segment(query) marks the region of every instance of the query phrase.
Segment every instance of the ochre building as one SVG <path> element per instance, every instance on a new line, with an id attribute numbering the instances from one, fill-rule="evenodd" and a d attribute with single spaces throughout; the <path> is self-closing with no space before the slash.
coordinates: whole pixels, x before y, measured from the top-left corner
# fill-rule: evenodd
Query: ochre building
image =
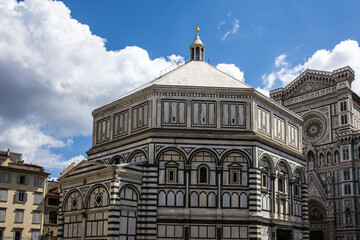
<path id="1" fill-rule="evenodd" d="M 11 240 L 9 239 L 20 240 L 38 240 L 43 232 L 44 214 L 45 207 L 46 179 L 49 174 L 45 172 L 43 167 L 37 165 L 24 163 L 22 159 L 22 154 L 12 152 L 8 151 L 0 151 L 0 239 Z"/>

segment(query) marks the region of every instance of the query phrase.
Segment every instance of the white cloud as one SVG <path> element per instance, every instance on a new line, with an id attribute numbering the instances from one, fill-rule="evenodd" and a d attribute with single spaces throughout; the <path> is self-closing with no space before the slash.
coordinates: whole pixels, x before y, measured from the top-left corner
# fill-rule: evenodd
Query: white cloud
<path id="1" fill-rule="evenodd" d="M 272 73 L 268 75 L 264 74 L 263 74 L 262 78 L 263 80 L 264 88 L 259 88 L 261 87 L 256 88 L 256 90 L 269 97 L 270 94 L 269 94 L 272 87 L 276 79 L 276 74 Z"/>
<path id="2" fill-rule="evenodd" d="M 258 87 L 255 89 L 264 95 L 268 97 L 270 96 L 270 91 L 266 89 Z"/>
<path id="3" fill-rule="evenodd" d="M 269 90 L 273 86 L 275 81 L 279 80 L 282 86 L 286 86 L 288 84 L 308 68 L 313 69 L 327 71 L 332 71 L 349 65 L 355 72 L 355 80 L 352 84 L 352 90 L 360 96 L 360 48 L 358 42 L 354 40 L 345 40 L 336 45 L 333 49 L 329 50 L 324 49 L 318 50 L 303 64 L 299 64 L 293 67 L 291 67 L 285 60 L 287 55 L 283 54 L 275 58 L 275 69 L 272 73 L 263 75 L 264 83 L 264 90 Z"/>
<path id="4" fill-rule="evenodd" d="M 222 40 L 223 41 L 227 38 L 230 33 L 230 31 L 228 31 L 223 35 Z"/>
<path id="5" fill-rule="evenodd" d="M 231 34 L 235 34 L 238 30 L 240 25 L 239 24 L 239 20 L 235 18 L 234 18 L 232 22 L 232 28 L 226 31 L 227 32 L 223 35 L 222 40 L 222 41 L 226 40 L 227 37 Z"/>
<path id="6" fill-rule="evenodd" d="M 232 32 L 232 34 L 235 34 L 239 28 L 240 24 L 239 26 L 239 20 L 234 18 Z"/>
<path id="7" fill-rule="evenodd" d="M 222 27 L 225 23 L 224 19 L 223 21 L 220 22 L 217 28 L 220 32 L 221 25 Z"/>
<path id="8" fill-rule="evenodd" d="M 217 27 L 218 31 L 222 34 L 222 38 L 221 36 L 222 41 L 226 40 L 229 35 L 232 34 L 236 34 L 240 26 L 239 21 L 239 20 L 235 18 L 230 18 L 232 17 L 232 13 L 230 11 L 227 15 L 227 19 L 220 22 Z M 223 30 L 224 28 L 224 32 Z"/>
<path id="9" fill-rule="evenodd" d="M 245 81 L 244 76 L 244 72 L 239 69 L 236 65 L 232 64 L 231 64 L 219 63 L 221 64 L 217 64 L 216 68 L 233 77 L 241 81 Z"/>
<path id="10" fill-rule="evenodd" d="M 104 39 L 93 34 L 87 25 L 82 24 L 70 16 L 70 11 L 62 2 L 43 0 L 27 0 L 19 2 L 12 0 L 0 1 L 0 101 L 7 104 L 0 104 L 0 129 L 3 129 L 0 138 L 0 149 L 9 149 L 23 153 L 26 161 L 46 166 L 61 167 L 67 162 L 58 155 L 52 153 L 52 149 L 57 148 L 71 147 L 72 143 L 71 137 L 79 135 L 90 135 L 92 130 L 92 122 L 91 111 L 95 108 L 116 98 L 137 86 L 151 80 L 163 69 L 172 64 L 178 64 L 184 61 L 183 57 L 175 55 L 164 58 L 151 59 L 147 51 L 136 46 L 129 46 L 117 51 L 107 51 Z"/>
<path id="11" fill-rule="evenodd" d="M 286 61 L 287 54 L 286 56 L 286 54 L 283 54 L 279 55 L 279 56 L 275 58 L 275 66 L 277 67 L 282 66 L 286 66 L 289 64 Z"/>
<path id="12" fill-rule="evenodd" d="M 185 58 L 183 56 L 172 54 L 172 55 L 167 57 L 173 65 L 174 64 L 179 65 L 179 64 L 183 64 L 185 62 Z"/>
<path id="13" fill-rule="evenodd" d="M 81 154 L 79 155 L 74 157 L 66 161 L 64 161 L 64 166 L 67 166 L 73 163 L 75 163 L 75 165 L 84 160 L 86 160 L 86 158 L 82 155 Z"/>

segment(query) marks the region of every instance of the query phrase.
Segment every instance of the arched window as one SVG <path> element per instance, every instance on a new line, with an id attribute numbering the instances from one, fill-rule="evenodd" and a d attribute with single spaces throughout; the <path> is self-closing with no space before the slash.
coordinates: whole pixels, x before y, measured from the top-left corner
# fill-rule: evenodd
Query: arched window
<path id="1" fill-rule="evenodd" d="M 302 178 L 302 174 L 299 169 L 296 169 L 294 175 L 294 185 L 293 183 L 294 197 L 297 198 L 301 198 L 301 194 Z"/>
<path id="2" fill-rule="evenodd" d="M 313 152 L 311 151 L 309 151 L 308 156 L 308 164 L 309 168 L 310 166 L 314 166 L 315 157 Z"/>
<path id="3" fill-rule="evenodd" d="M 327 154 L 327 163 L 328 165 L 331 164 L 331 154 L 329 151 Z"/>
<path id="4" fill-rule="evenodd" d="M 122 162 L 123 162 L 121 158 L 119 157 L 115 157 L 110 161 L 110 165 L 117 165 L 121 163 Z"/>
<path id="5" fill-rule="evenodd" d="M 319 157 L 319 166 L 323 166 L 324 164 L 324 158 L 322 152 Z"/>
<path id="6" fill-rule="evenodd" d="M 277 165 L 278 175 L 278 191 L 283 193 L 287 192 L 288 188 L 288 180 L 289 176 L 288 169 L 286 166 L 284 161 L 280 161 Z"/>
<path id="7" fill-rule="evenodd" d="M 182 178 L 183 174 L 182 171 L 184 168 L 184 160 L 181 154 L 180 155 L 177 151 L 171 150 L 170 150 L 161 154 L 159 158 L 159 164 L 160 176 L 165 176 L 160 181 L 168 184 L 184 183 Z M 180 179 L 178 178 L 181 177 Z"/>
<path id="8" fill-rule="evenodd" d="M 91 193 L 89 196 L 88 203 L 88 207 L 91 208 L 98 207 L 107 206 L 108 204 L 109 199 L 107 191 L 102 187 L 96 187 Z"/>
<path id="9" fill-rule="evenodd" d="M 199 167 L 198 172 L 198 183 L 205 184 L 209 183 L 208 182 L 208 168 L 205 166 L 203 165 Z"/>
<path id="10" fill-rule="evenodd" d="M 223 166 L 224 171 L 228 171 L 228 184 L 231 185 L 247 185 L 248 171 L 249 164 L 248 163 L 247 158 L 242 154 L 237 152 L 233 152 L 225 156 Z"/>
<path id="11" fill-rule="evenodd" d="M 342 153 L 343 151 L 343 159 L 341 160 L 349 160 L 349 150 L 348 146 L 343 146 L 342 151 L 343 149 Z"/>
<path id="12" fill-rule="evenodd" d="M 351 222 L 351 212 L 349 208 L 347 208 L 345 212 L 346 222 L 346 224 L 351 224 L 352 220 Z"/>
<path id="13" fill-rule="evenodd" d="M 129 161 L 130 162 L 137 162 L 142 160 L 146 160 L 146 156 L 141 152 L 138 152 L 134 154 Z"/>
<path id="14" fill-rule="evenodd" d="M 324 216 L 322 212 L 317 208 L 315 208 L 311 210 L 309 214 L 309 219 L 311 222 L 314 221 L 319 221 L 323 220 Z"/>
<path id="15" fill-rule="evenodd" d="M 54 211 L 53 211 L 49 213 L 49 223 L 52 224 L 57 224 L 57 213 Z"/>
<path id="16" fill-rule="evenodd" d="M 335 163 L 338 163 L 339 161 L 339 153 L 336 149 L 334 156 L 335 154 Z"/>
<path id="17" fill-rule="evenodd" d="M 68 196 L 65 202 L 65 211 L 77 210 L 82 208 L 82 199 L 80 193 L 76 191 L 74 191 Z"/>
<path id="18" fill-rule="evenodd" d="M 261 177 L 261 183 L 262 189 L 267 189 L 267 190 L 271 189 L 271 183 L 270 179 L 271 171 L 271 166 L 269 161 L 267 158 L 263 157 L 260 161 L 260 163 L 259 163 L 262 174 Z"/>
<path id="19" fill-rule="evenodd" d="M 123 209 L 122 208 L 120 212 L 119 231 L 119 235 L 120 239 L 135 239 L 136 233 L 137 208 L 138 200 L 138 195 L 134 188 L 130 186 L 125 186 L 121 188 L 120 193 L 120 205 Z M 165 205 L 166 203 L 165 198 L 164 198 L 161 203 L 158 204 L 160 205 Z M 165 197 L 165 192 L 164 191 L 162 196 Z"/>

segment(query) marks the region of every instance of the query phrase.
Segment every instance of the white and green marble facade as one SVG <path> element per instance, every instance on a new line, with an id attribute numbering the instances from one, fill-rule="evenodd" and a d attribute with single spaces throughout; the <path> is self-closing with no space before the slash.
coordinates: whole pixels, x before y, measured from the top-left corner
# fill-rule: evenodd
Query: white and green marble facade
<path id="1" fill-rule="evenodd" d="M 203 61 L 193 60 L 118 99 L 93 111 L 93 146 L 88 152 L 88 159 L 63 174 L 60 179 L 62 200 L 59 218 L 59 239 L 252 239 L 309 239 L 306 162 L 302 154 L 302 118 L 266 97 L 244 83 L 229 76 Z M 101 193 L 102 202 L 97 194 L 92 193 L 94 189 Z M 98 231 L 102 227 L 106 227 L 106 231 Z M 74 205 L 74 195 L 78 200 Z"/>
<path id="2" fill-rule="evenodd" d="M 360 187 L 359 183 L 360 177 L 360 97 L 352 91 L 351 86 L 355 76 L 354 71 L 349 67 L 345 67 L 330 72 L 314 70 L 307 70 L 286 87 L 271 91 L 271 97 L 282 105 L 302 116 L 304 120 L 303 129 L 303 154 L 307 157 L 308 173 L 309 205 L 310 239 L 322 240 L 320 239 L 355 240 L 360 239 Z"/>

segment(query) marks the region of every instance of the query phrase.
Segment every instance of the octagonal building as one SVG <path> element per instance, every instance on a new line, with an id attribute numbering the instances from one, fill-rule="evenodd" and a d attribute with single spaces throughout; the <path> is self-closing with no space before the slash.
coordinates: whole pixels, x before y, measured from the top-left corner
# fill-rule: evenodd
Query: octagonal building
<path id="1" fill-rule="evenodd" d="M 59 179 L 61 186 L 61 207 L 59 217 L 59 239 L 243 239 L 308 239 L 308 210 L 305 160 L 301 153 L 302 139 L 302 118 L 274 101 L 263 95 L 247 84 L 220 71 L 205 61 L 205 48 L 197 32 L 194 41 L 190 47 L 190 60 L 178 67 L 111 102 L 93 111 L 93 137 L 92 148 L 87 152 L 88 160 L 67 168 Z"/>

